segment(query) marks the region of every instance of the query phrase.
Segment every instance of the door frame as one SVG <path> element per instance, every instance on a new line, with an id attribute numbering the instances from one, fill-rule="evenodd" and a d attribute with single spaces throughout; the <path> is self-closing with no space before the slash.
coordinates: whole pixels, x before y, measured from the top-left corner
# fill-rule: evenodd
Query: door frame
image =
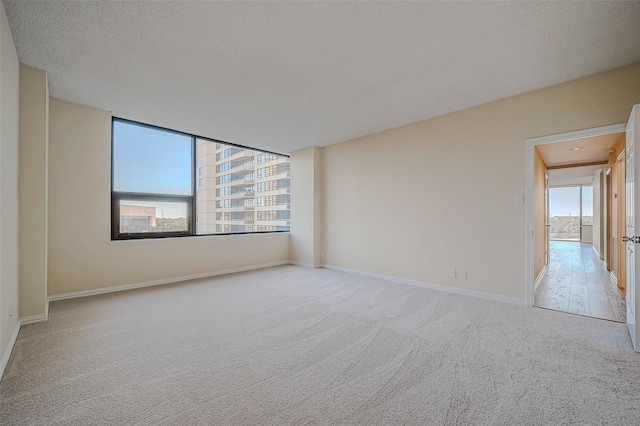
<path id="1" fill-rule="evenodd" d="M 545 230 L 544 228 L 545 261 L 544 266 L 547 267 L 549 266 L 550 258 L 550 233 L 549 212 L 550 207 L 549 204 L 549 191 L 550 193 L 548 170 L 544 175 L 545 182 L 544 187 L 545 194 L 544 195 L 544 212 L 545 216 L 544 221 Z"/>
<path id="2" fill-rule="evenodd" d="M 535 252 L 534 239 L 534 212 L 535 208 L 534 191 L 534 150 L 535 146 L 549 144 L 571 140 L 599 136 L 614 133 L 626 132 L 626 123 L 617 124 L 586 129 L 557 134 L 526 139 L 525 188 L 526 221 L 525 232 L 525 239 L 526 243 L 525 252 L 525 301 L 526 305 L 532 307 L 534 300 L 534 282 L 535 278 L 533 277 Z"/>
<path id="3" fill-rule="evenodd" d="M 606 204 L 605 213 L 604 258 L 605 266 L 608 271 L 611 271 L 613 267 L 613 250 L 611 242 L 611 236 L 613 231 L 612 214 L 613 209 L 612 190 L 613 186 L 612 181 L 612 175 L 613 169 L 611 165 L 605 168 L 605 202 Z"/>
<path id="4" fill-rule="evenodd" d="M 627 235 L 626 230 L 626 145 L 616 159 L 618 174 L 618 187 L 615 192 L 618 194 L 625 194 L 624 205 L 620 202 L 621 196 L 617 197 L 617 209 L 618 215 L 617 222 L 618 228 L 616 232 L 618 239 L 616 242 L 618 245 L 617 250 L 618 256 L 616 268 L 618 272 L 616 276 L 618 288 L 626 293 L 626 250 L 627 244 L 622 242 L 622 236 Z"/>

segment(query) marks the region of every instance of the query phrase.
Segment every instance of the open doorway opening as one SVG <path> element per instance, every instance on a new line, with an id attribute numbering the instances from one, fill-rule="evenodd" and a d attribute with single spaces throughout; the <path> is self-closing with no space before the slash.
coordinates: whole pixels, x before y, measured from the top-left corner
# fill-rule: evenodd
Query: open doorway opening
<path id="1" fill-rule="evenodd" d="M 621 237 L 624 233 L 624 179 L 619 179 L 624 173 L 624 155 L 625 143 L 624 126 L 619 125 L 528 141 L 532 163 L 530 171 L 533 178 L 531 184 L 530 231 L 532 236 L 529 249 L 529 271 L 532 284 L 530 288 L 531 305 L 538 307 L 621 322 L 625 322 L 626 312 L 624 293 L 620 282 L 625 270 L 621 254 Z"/>

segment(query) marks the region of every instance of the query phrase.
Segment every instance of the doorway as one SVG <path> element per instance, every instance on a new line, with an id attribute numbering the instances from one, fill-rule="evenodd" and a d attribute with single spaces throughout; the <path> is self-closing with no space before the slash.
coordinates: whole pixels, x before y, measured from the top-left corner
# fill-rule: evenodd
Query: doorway
<path id="1" fill-rule="evenodd" d="M 611 174 L 614 168 L 621 169 L 615 165 L 621 147 L 624 151 L 624 126 L 623 124 L 527 140 L 527 199 L 529 203 L 527 211 L 527 301 L 529 305 L 617 321 L 624 321 L 625 308 L 624 295 L 618 288 L 620 266 L 619 257 L 609 260 L 618 244 L 615 229 L 620 211 L 612 212 L 611 198 L 617 203 L 625 197 L 618 190 Z M 559 212 L 553 199 L 564 199 L 565 209 Z"/>

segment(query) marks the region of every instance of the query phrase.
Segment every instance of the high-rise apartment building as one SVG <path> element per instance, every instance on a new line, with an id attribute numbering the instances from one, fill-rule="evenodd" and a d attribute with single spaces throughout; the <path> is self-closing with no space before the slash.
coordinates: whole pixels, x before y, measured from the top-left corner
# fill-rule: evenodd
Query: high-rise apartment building
<path id="1" fill-rule="evenodd" d="M 273 231 L 288 231 L 290 226 L 290 166 L 289 157 L 198 139 L 197 148 L 196 198 L 197 202 L 197 234 L 204 234 Z"/>

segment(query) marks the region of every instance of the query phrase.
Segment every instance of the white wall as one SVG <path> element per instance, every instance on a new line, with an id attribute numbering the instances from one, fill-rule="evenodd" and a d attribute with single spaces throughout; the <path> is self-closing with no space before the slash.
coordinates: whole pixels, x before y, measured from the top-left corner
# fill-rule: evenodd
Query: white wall
<path id="1" fill-rule="evenodd" d="M 50 296 L 102 288 L 198 275 L 214 274 L 223 271 L 289 262 L 288 233 L 196 237 L 150 240 L 110 242 L 111 116 L 108 112 L 58 100 L 50 99 L 49 167 L 49 252 L 48 285 Z"/>
<path id="2" fill-rule="evenodd" d="M 17 328 L 19 314 L 18 297 L 18 168 L 19 62 L 7 19 L 4 5 L 0 2 L 1 15 L 0 20 L 0 358 L 0 373 L 1 375 L 10 349 L 10 342 Z"/>
<path id="3" fill-rule="evenodd" d="M 390 130 L 323 148 L 324 210 L 324 249 L 327 265 L 371 273 L 483 292 L 525 300 L 525 206 L 514 203 L 515 196 L 525 194 L 525 139 L 626 122 L 633 104 L 640 102 L 640 63 L 626 67 Z M 447 277 L 449 267 L 468 271 L 468 280 Z"/>
<path id="4" fill-rule="evenodd" d="M 322 264 L 321 253 L 321 231 L 320 227 L 321 217 L 321 150 L 315 146 L 291 153 L 291 208 L 293 212 L 291 219 L 290 250 L 290 260 L 294 263 L 309 267 L 316 267 Z"/>
<path id="5" fill-rule="evenodd" d="M 582 230 L 581 235 L 581 242 L 586 243 L 593 243 L 594 232 L 593 227 L 594 226 L 588 225 L 584 225 L 586 226 L 581 226 Z"/>
<path id="6" fill-rule="evenodd" d="M 603 206 L 602 202 L 603 198 L 602 194 L 603 184 L 603 169 L 599 169 L 594 172 L 593 179 L 593 245 L 601 260 L 603 257 L 602 240 L 603 242 L 602 234 L 603 226 L 603 219 L 602 210 Z"/>
<path id="7" fill-rule="evenodd" d="M 25 320 L 40 320 L 47 318 L 47 225 L 48 205 L 47 201 L 48 183 L 48 134 L 49 100 L 47 72 L 21 64 L 20 71 L 19 188 L 19 222 L 20 245 L 19 249 L 20 317 Z"/>

